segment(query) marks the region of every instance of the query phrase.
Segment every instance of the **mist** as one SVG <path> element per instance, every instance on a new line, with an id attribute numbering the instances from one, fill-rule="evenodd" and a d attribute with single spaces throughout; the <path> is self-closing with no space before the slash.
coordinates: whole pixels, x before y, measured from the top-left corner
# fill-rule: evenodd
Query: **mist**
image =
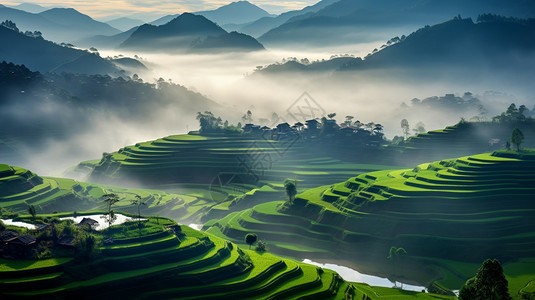
<path id="1" fill-rule="evenodd" d="M 409 70 L 401 68 L 381 68 L 352 72 L 284 72 L 280 74 L 266 74 L 254 71 L 258 67 L 263 67 L 276 62 L 283 62 L 289 59 L 315 61 L 327 60 L 334 56 L 343 56 L 364 57 L 382 44 L 382 40 L 376 42 L 337 47 L 331 49 L 321 48 L 317 51 L 293 51 L 279 49 L 248 53 L 212 55 L 168 55 L 120 52 L 125 55 L 139 55 L 151 71 L 138 74 L 147 81 L 160 77 L 184 85 L 191 90 L 199 92 L 223 106 L 222 118 L 236 124 L 247 110 L 251 110 L 255 119 L 270 119 L 273 112 L 281 116 L 288 115 L 287 109 L 306 91 L 325 111 L 338 113 L 336 120 L 343 121 L 346 115 L 351 115 L 362 122 L 376 122 L 384 125 L 386 136 L 391 138 L 402 133 L 399 124 L 401 119 L 406 118 L 412 123 L 424 122 L 427 130 L 440 129 L 456 123 L 462 118 L 467 120 L 479 114 L 477 110 L 462 108 L 455 111 L 412 109 L 400 111 L 402 103 L 410 104 L 412 98 L 424 99 L 428 97 L 450 94 L 461 96 L 466 92 L 472 93 L 486 109 L 489 118 L 505 110 L 510 103 L 524 104 L 530 108 L 535 104 L 535 100 L 529 82 L 507 77 L 507 73 L 501 74 L 490 68 L 482 68 L 468 74 L 465 69 L 453 66 L 449 69 L 431 70 Z M 112 57 L 119 52 L 103 52 Z"/>
<path id="2" fill-rule="evenodd" d="M 363 123 L 373 122 L 382 124 L 387 139 L 401 134 L 400 120 L 406 118 L 412 126 L 421 121 L 427 130 L 440 129 L 457 123 L 461 118 L 468 119 L 477 115 L 477 110 L 461 108 L 447 111 L 443 110 L 416 108 L 401 109 L 402 103 L 409 104 L 413 98 L 424 99 L 428 97 L 449 94 L 460 96 L 469 91 L 485 106 L 489 118 L 504 110 L 511 103 L 524 104 L 530 108 L 535 104 L 535 99 L 529 84 L 483 68 L 473 72 L 480 75 L 468 74 L 461 68 L 434 70 L 409 70 L 401 68 L 380 68 L 347 72 L 334 71 L 324 72 L 286 72 L 279 74 L 267 74 L 255 71 L 271 64 L 291 60 L 310 62 L 328 60 L 334 56 L 364 57 L 385 42 L 377 40 L 360 44 L 300 50 L 272 49 L 247 53 L 205 54 L 163 54 L 99 50 L 102 57 L 114 57 L 120 55 L 131 57 L 137 56 L 149 69 L 135 72 L 144 83 L 154 84 L 162 77 L 166 83 L 178 84 L 215 102 L 201 104 L 198 99 L 186 93 L 180 99 L 189 103 L 186 107 L 171 94 L 163 94 L 159 100 L 140 96 L 141 107 L 132 114 L 129 104 L 109 109 L 104 105 L 85 114 L 84 124 L 62 136 L 44 138 L 37 146 L 24 144 L 18 145 L 16 149 L 25 159 L 4 162 L 24 167 L 43 175 L 59 176 L 66 169 L 86 160 L 100 159 L 103 152 L 113 152 L 125 146 L 174 134 L 183 134 L 198 129 L 198 122 L 195 118 L 197 111 L 209 110 L 233 124 L 242 123 L 241 116 L 250 109 L 256 123 L 273 126 L 272 113 L 276 113 L 282 118 L 278 121 L 296 122 L 319 116 L 301 116 L 299 120 L 292 119 L 289 109 L 306 91 L 325 113 L 337 112 L 336 119 L 341 123 L 348 114 Z M 72 108 L 55 107 L 49 118 L 72 115 Z"/>

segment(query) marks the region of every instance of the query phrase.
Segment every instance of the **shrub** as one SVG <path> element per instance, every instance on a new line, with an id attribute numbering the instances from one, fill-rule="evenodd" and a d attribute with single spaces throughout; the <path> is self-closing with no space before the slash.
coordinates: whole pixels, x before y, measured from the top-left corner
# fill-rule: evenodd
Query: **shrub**
<path id="1" fill-rule="evenodd" d="M 268 250 L 267 246 L 265 242 L 261 240 L 260 239 L 257 243 L 256 248 L 255 246 L 255 251 L 260 252 L 264 252 Z"/>

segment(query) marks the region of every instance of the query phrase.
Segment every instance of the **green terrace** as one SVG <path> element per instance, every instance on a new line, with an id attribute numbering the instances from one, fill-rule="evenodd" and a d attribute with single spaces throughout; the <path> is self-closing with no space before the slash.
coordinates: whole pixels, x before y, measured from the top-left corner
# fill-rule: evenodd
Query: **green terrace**
<path id="1" fill-rule="evenodd" d="M 260 239 L 266 240 L 272 252 L 302 259 L 320 259 L 354 267 L 365 273 L 388 276 L 397 280 L 418 283 L 426 287 L 435 281 L 451 289 L 458 289 L 477 269 L 485 258 L 496 257 L 512 271 L 507 275 L 521 282 L 510 282 L 516 293 L 535 277 L 535 273 L 527 267 L 521 270 L 516 266 L 517 260 L 528 261 L 535 259 L 535 225 L 531 220 L 535 210 L 535 152 L 526 150 L 519 153 L 514 151 L 500 151 L 422 164 L 413 169 L 377 171 L 358 175 L 340 183 L 306 190 L 291 201 L 277 201 L 260 204 L 205 223 L 203 230 L 240 244 L 248 232 L 256 232 Z M 391 246 L 404 248 L 408 254 L 402 263 L 404 272 L 396 271 L 387 257 Z M 478 249 L 469 253 L 465 249 Z"/>
<path id="2" fill-rule="evenodd" d="M 354 284 L 345 281 L 333 271 L 278 257 L 263 251 L 242 250 L 237 245 L 210 234 L 197 231 L 185 226 L 178 226 L 173 220 L 161 218 L 149 218 L 137 229 L 138 222 L 131 222 L 113 226 L 99 232 L 92 232 L 99 242 L 93 258 L 89 260 L 67 258 L 53 258 L 38 260 L 12 260 L 0 259 L 0 284 L 2 299 L 39 298 L 68 298 L 91 294 L 104 294 L 109 297 L 152 299 L 156 297 L 190 299 L 248 298 L 253 299 L 386 299 L 392 294 L 401 299 L 427 298 L 432 299 L 451 299 L 451 297 L 370 287 L 364 284 Z M 105 239 L 113 241 L 104 243 Z"/>
<path id="3" fill-rule="evenodd" d="M 69 171 L 73 173 L 88 171 L 87 165 L 94 165 L 88 180 L 95 182 L 118 183 L 139 182 L 146 186 L 160 188 L 166 185 L 185 183 L 209 184 L 211 180 L 221 174 L 233 174 L 245 181 L 255 182 L 259 179 L 265 182 L 280 182 L 287 178 L 298 178 L 311 186 L 319 182 L 328 183 L 342 180 L 359 170 L 364 171 L 393 168 L 389 166 L 368 164 L 369 165 L 348 164 L 344 161 L 327 156 L 318 155 L 314 149 L 300 140 L 276 141 L 246 135 L 224 136 L 201 136 L 194 133 L 171 136 L 122 148 L 116 152 L 104 155 L 100 162 L 85 162 Z"/>
<path id="4" fill-rule="evenodd" d="M 0 164 L 0 208 L 15 213 L 12 217 L 17 217 L 16 213 L 26 213 L 29 205 L 34 205 L 38 214 L 49 214 L 55 212 L 68 212 L 88 210 L 98 211 L 104 208 L 102 197 L 108 193 L 117 193 L 120 201 L 116 205 L 120 210 L 137 214 L 137 208 L 131 203 L 139 195 L 145 204 L 143 207 L 144 213 L 161 214 L 184 220 L 200 218 L 207 206 L 214 205 L 212 199 L 208 202 L 199 197 L 153 190 L 139 189 L 93 184 L 63 178 L 41 177 L 28 170 L 22 168 Z"/>
<path id="5" fill-rule="evenodd" d="M 534 120 L 530 120 L 523 122 L 461 122 L 456 125 L 447 127 L 441 130 L 434 130 L 411 137 L 407 141 L 394 145 L 387 146 L 387 150 L 390 150 L 389 155 L 399 155 L 405 160 L 415 163 L 426 161 L 463 156 L 486 152 L 491 152 L 503 148 L 505 142 L 510 140 L 512 130 L 516 127 L 520 128 L 525 135 L 526 147 L 535 147 L 534 143 L 535 139 Z"/>

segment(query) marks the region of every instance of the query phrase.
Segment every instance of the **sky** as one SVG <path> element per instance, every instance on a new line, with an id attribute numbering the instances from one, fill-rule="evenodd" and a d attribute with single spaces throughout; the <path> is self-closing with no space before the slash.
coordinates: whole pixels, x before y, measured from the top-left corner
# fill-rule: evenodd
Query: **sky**
<path id="1" fill-rule="evenodd" d="M 191 12 L 215 9 L 233 2 L 232 0 L 188 0 L 182 1 L 178 0 L 97 0 L 93 1 L 79 0 L 68 0 L 64 1 L 54 0 L 36 0 L 34 1 L 2 1 L 3 5 L 11 6 L 20 4 L 25 2 L 40 5 L 44 7 L 70 7 L 75 9 L 96 19 L 109 19 L 126 16 L 139 18 L 145 21 L 152 21 L 155 17 L 186 12 Z M 248 1 L 260 7 L 273 14 L 279 14 L 286 11 L 300 9 L 306 6 L 319 2 L 319 0 L 286 0 L 282 1 L 260 0 L 250 0 Z"/>

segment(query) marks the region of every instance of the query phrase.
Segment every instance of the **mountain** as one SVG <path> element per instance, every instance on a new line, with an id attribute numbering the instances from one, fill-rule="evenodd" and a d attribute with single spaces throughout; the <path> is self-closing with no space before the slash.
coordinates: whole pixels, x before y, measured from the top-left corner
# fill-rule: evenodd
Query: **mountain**
<path id="1" fill-rule="evenodd" d="M 111 20 L 107 21 L 106 23 L 113 27 L 118 29 L 122 31 L 127 31 L 132 28 L 135 27 L 139 26 L 145 23 L 144 21 L 137 19 L 130 18 L 124 17 L 120 17 L 122 18 L 118 18 Z"/>
<path id="2" fill-rule="evenodd" d="M 272 29 L 277 27 L 283 24 L 292 18 L 301 15 L 313 13 L 318 11 L 340 0 L 322 0 L 314 5 L 306 7 L 300 10 L 291 11 L 283 13 L 281 15 L 274 17 L 263 17 L 251 23 L 245 24 L 238 29 L 235 30 L 256 37 L 258 37 Z"/>
<path id="3" fill-rule="evenodd" d="M 171 15 L 167 15 L 153 21 L 148 23 L 148 24 L 152 25 L 157 26 L 163 25 L 168 23 L 179 16 L 181 15 L 179 14 L 175 14 Z"/>
<path id="4" fill-rule="evenodd" d="M 21 10 L 5 7 L 0 7 L 0 20 L 9 20 L 15 22 L 22 31 L 30 30 L 31 31 L 37 30 L 41 32 L 46 39 L 58 42 L 68 42 L 100 34 L 110 35 L 120 33 L 119 30 L 101 22 L 96 21 L 86 15 L 82 14 L 75 10 L 70 8 L 56 8 L 45 11 L 38 14 L 29 13 Z"/>
<path id="5" fill-rule="evenodd" d="M 127 31 L 117 34 L 109 36 L 105 35 L 98 35 L 79 40 L 73 42 L 78 46 L 87 48 L 91 47 L 95 47 L 99 49 L 114 49 L 118 47 L 122 43 L 130 37 L 130 36 L 140 27 L 136 26 Z"/>
<path id="6" fill-rule="evenodd" d="M 116 34 L 121 32 L 118 29 L 114 28 L 107 24 L 102 22 L 97 21 L 86 15 L 81 13 L 74 9 L 70 8 L 54 8 L 43 12 L 39 14 L 49 20 L 73 30 L 77 30 L 79 34 L 84 35 L 96 33 L 105 34 Z"/>
<path id="7" fill-rule="evenodd" d="M 530 56 L 535 52 L 535 19 L 519 20 L 489 16 L 489 19 L 483 18 L 475 24 L 471 19 L 455 19 L 431 27 L 427 26 L 415 32 L 402 41 L 384 49 L 369 57 L 365 61 L 367 67 L 396 66 L 449 65 L 483 66 L 506 67 L 520 66 L 520 64 L 514 64 L 515 57 Z M 521 61 L 521 64 L 526 64 L 523 69 L 533 66 L 533 61 Z M 349 70 L 354 67 L 348 66 Z"/>
<path id="8" fill-rule="evenodd" d="M 32 69 L 43 73 L 52 72 L 66 72 L 92 74 L 114 74 L 120 71 L 114 64 L 93 54 L 80 50 L 61 46 L 46 40 L 41 37 L 32 37 L 0 25 L 0 39 L 2 42 L 0 45 L 0 56 L 2 60 L 19 64 L 23 64 Z"/>
<path id="9" fill-rule="evenodd" d="M 222 48 L 227 49 L 230 51 L 237 51 L 260 50 L 264 48 L 257 40 L 250 36 L 240 33 L 234 31 L 227 34 L 215 37 L 211 36 L 200 42 L 195 44 L 191 47 L 195 49 L 195 50 L 208 51 L 220 49 Z"/>
<path id="10" fill-rule="evenodd" d="M 359 58 L 347 57 L 315 62 L 307 65 L 294 61 L 279 65 L 271 65 L 264 69 L 264 73 L 292 71 L 309 72 L 318 71 L 322 72 L 339 70 L 350 71 L 377 69 L 386 69 L 425 70 L 429 72 L 442 72 L 446 68 L 458 68 L 469 71 L 478 72 L 491 68 L 495 72 L 506 71 L 521 74 L 526 71 L 532 73 L 535 62 L 529 59 L 535 52 L 535 18 L 527 20 L 501 17 L 492 15 L 484 15 L 475 23 L 470 19 L 455 19 L 432 26 L 426 26 L 407 36 L 392 38 L 381 50 L 375 51 L 364 59 Z"/>
<path id="11" fill-rule="evenodd" d="M 205 17 L 223 27 L 228 24 L 240 24 L 249 23 L 257 20 L 264 17 L 274 17 L 266 11 L 255 5 L 247 1 L 239 1 L 237 2 L 233 2 L 227 5 L 220 7 L 215 10 L 205 11 L 196 12 L 195 14 L 204 16 Z"/>
<path id="12" fill-rule="evenodd" d="M 12 8 L 25 11 L 31 13 L 36 13 L 34 14 L 40 13 L 47 10 L 48 9 L 44 7 L 36 4 L 30 3 L 22 3 L 15 6 L 12 6 Z"/>
<path id="13" fill-rule="evenodd" d="M 525 18 L 535 16 L 535 2 L 527 0 L 501 1 L 497 0 L 490 1 L 482 0 L 469 1 L 455 0 L 415 0 L 401 1 L 389 0 L 369 1 L 341 0 L 313 13 L 292 18 L 282 25 L 262 35 L 258 40 L 267 44 L 286 44 L 290 43 L 314 45 L 353 43 L 358 39 L 357 34 L 362 31 L 380 30 L 402 26 L 413 26 L 420 27 L 430 23 L 437 23 L 458 15 L 476 17 L 480 14 L 489 13 Z"/>
<path id="14" fill-rule="evenodd" d="M 183 14 L 164 25 L 158 26 L 147 24 L 141 26 L 126 40 L 119 47 L 123 49 L 146 51 L 188 51 L 194 49 L 198 50 L 203 49 L 215 51 L 218 48 L 227 51 L 246 51 L 263 49 L 263 46 L 251 37 L 243 34 L 229 34 L 223 29 L 204 17 L 188 13 Z"/>

